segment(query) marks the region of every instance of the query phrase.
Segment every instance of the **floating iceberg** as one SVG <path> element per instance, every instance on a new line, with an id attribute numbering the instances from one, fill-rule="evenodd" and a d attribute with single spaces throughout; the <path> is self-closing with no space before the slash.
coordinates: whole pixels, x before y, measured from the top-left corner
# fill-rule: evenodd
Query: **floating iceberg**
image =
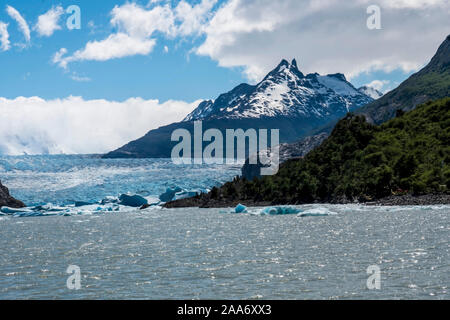
<path id="1" fill-rule="evenodd" d="M 298 216 L 301 217 L 307 217 L 322 216 L 327 216 L 334 215 L 338 214 L 334 212 L 329 210 L 329 209 L 322 207 L 318 208 L 316 208 L 304 211 L 299 213 Z"/>
<path id="2" fill-rule="evenodd" d="M 28 213 L 33 212 L 31 209 L 27 208 L 19 208 L 21 209 L 12 208 L 4 206 L 0 208 L 0 212 L 6 214 L 24 213 Z"/>
<path id="3" fill-rule="evenodd" d="M 137 195 L 133 195 L 131 196 L 126 194 L 122 194 L 119 198 L 120 202 L 121 205 L 133 207 L 140 207 L 149 203 L 148 202 L 144 197 Z"/>
<path id="4" fill-rule="evenodd" d="M 296 208 L 290 207 L 266 207 L 268 208 L 264 208 L 261 212 L 261 214 L 268 215 L 282 215 L 297 214 L 301 212 L 301 210 Z"/>
<path id="5" fill-rule="evenodd" d="M 76 201 L 75 203 L 75 207 L 80 207 L 92 205 L 93 203 L 86 202 L 82 201 Z"/>
<path id="6" fill-rule="evenodd" d="M 113 203 L 119 203 L 119 199 L 116 197 L 110 196 L 108 196 L 102 200 L 101 203 L 103 205 Z"/>
<path id="7" fill-rule="evenodd" d="M 245 205 L 239 204 L 238 204 L 235 209 L 235 213 L 246 213 L 247 211 L 247 207 L 243 206 Z"/>
<path id="8" fill-rule="evenodd" d="M 149 206 L 156 206 L 160 204 L 161 202 L 159 198 L 151 197 L 146 197 L 146 198 L 148 202 Z"/>
<path id="9" fill-rule="evenodd" d="M 162 201 L 160 202 L 168 202 L 172 201 L 175 197 L 176 194 L 183 191 L 180 187 L 177 187 L 173 188 L 167 188 L 165 193 L 161 194 L 158 198 Z"/>
<path id="10" fill-rule="evenodd" d="M 173 199 L 173 200 L 177 200 L 189 198 L 194 197 L 200 194 L 202 192 L 194 191 L 184 191 L 176 193 L 174 198 Z"/>
<path id="11" fill-rule="evenodd" d="M 54 212 L 61 212 L 67 210 L 67 208 L 63 207 L 52 206 L 54 205 L 52 204 L 49 203 L 49 204 L 38 206 L 30 208 L 31 209 L 34 211 Z"/>

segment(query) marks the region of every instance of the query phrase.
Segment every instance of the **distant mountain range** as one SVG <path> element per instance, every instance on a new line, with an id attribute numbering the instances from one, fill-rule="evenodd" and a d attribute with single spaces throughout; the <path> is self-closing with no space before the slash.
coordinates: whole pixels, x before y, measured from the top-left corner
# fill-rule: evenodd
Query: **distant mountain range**
<path id="1" fill-rule="evenodd" d="M 348 82 L 343 74 L 332 74 L 323 76 L 316 73 L 305 75 L 298 69 L 297 63 L 295 59 L 290 63 L 285 59 L 259 83 L 255 85 L 241 84 L 229 92 L 221 95 L 214 101 L 210 100 L 204 101 L 190 114 L 181 122 L 162 127 L 151 131 L 141 138 L 105 155 L 106 158 L 141 158 L 150 157 L 155 158 L 170 157 L 172 148 L 177 143 L 171 142 L 171 133 L 177 129 L 186 129 L 193 133 L 193 121 L 203 121 L 203 129 L 217 128 L 223 132 L 227 129 L 280 129 L 280 142 L 293 142 L 303 137 L 310 135 L 318 128 L 334 120 L 338 120 L 347 114 L 371 102 L 382 94 L 377 91 L 366 86 L 358 89 Z"/>

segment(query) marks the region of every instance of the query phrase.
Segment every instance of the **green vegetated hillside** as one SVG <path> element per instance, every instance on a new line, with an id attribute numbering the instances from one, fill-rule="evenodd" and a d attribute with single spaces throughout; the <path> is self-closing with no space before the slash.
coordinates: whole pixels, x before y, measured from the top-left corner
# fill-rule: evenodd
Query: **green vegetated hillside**
<path id="1" fill-rule="evenodd" d="M 433 102 L 429 102 L 408 113 L 398 112 L 397 117 L 380 126 L 369 124 L 364 117 L 350 114 L 338 123 L 330 136 L 325 142 L 302 159 L 290 160 L 283 164 L 277 175 L 249 181 L 239 178 L 230 183 L 225 184 L 222 188 L 213 190 L 208 196 L 213 199 L 218 197 L 246 201 L 260 202 L 264 201 L 281 204 L 307 203 L 316 201 L 333 202 L 351 201 L 355 200 L 368 201 L 395 194 L 410 193 L 417 194 L 440 193 L 448 193 L 450 189 L 450 97 Z"/>

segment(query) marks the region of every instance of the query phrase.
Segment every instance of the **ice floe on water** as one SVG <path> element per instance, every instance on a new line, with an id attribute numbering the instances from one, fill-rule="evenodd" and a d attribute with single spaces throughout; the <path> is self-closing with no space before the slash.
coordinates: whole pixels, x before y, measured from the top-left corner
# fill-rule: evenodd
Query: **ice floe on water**
<path id="1" fill-rule="evenodd" d="M 337 214 L 326 208 L 317 208 L 306 210 L 293 206 L 273 206 L 261 208 L 248 208 L 240 203 L 233 209 L 227 212 L 220 211 L 226 213 L 247 214 L 256 215 L 297 215 L 301 217 L 314 216 L 324 216 L 332 215 Z"/>
<path id="2" fill-rule="evenodd" d="M 25 217 L 50 216 L 57 216 L 90 215 L 111 213 L 114 212 L 125 212 L 136 211 L 137 209 L 160 208 L 165 203 L 169 201 L 195 196 L 203 192 L 208 192 L 208 189 L 185 190 L 179 187 L 172 187 L 167 189 L 165 193 L 160 196 L 149 195 L 148 192 L 143 191 L 138 194 L 122 194 L 118 197 L 108 196 L 101 200 L 96 202 L 82 201 L 75 201 L 71 204 L 59 206 L 49 203 L 48 204 L 16 209 L 16 208 L 5 207 L 0 208 L 0 216 Z"/>
<path id="3" fill-rule="evenodd" d="M 176 200 L 184 199 L 194 197 L 203 193 L 207 193 L 211 190 L 204 188 L 197 189 L 191 190 L 185 190 L 177 186 L 173 187 L 170 187 L 166 189 L 166 191 L 159 196 L 159 200 L 162 202 L 168 202 Z"/>
<path id="4" fill-rule="evenodd" d="M 85 215 L 104 214 L 116 212 L 128 212 L 133 211 L 145 204 L 156 207 L 160 204 L 159 200 L 155 201 L 155 199 L 151 197 L 145 198 L 138 195 L 126 195 L 124 194 L 119 197 L 108 197 L 102 200 L 97 203 L 93 203 L 78 201 L 73 204 L 65 206 L 57 206 L 50 204 L 36 206 L 23 208 L 12 208 L 4 206 L 0 208 L 0 216 L 25 217 L 52 216 L 64 216 Z"/>
<path id="5" fill-rule="evenodd" d="M 394 213 L 408 211 L 442 211 L 450 213 L 450 205 L 411 206 L 369 206 L 362 204 L 337 205 L 333 204 L 317 204 L 309 205 L 287 206 L 272 206 L 260 208 L 248 208 L 241 204 L 235 207 L 227 210 L 221 210 L 218 212 L 225 213 L 258 215 L 296 215 L 299 217 L 319 217 L 334 216 L 340 214 L 359 212 L 362 213 Z"/>
<path id="6" fill-rule="evenodd" d="M 129 213 L 136 212 L 141 208 L 147 211 L 161 210 L 164 203 L 159 199 L 153 196 L 148 196 L 123 194 L 118 197 L 114 197 L 110 196 L 96 203 L 84 202 L 78 202 L 65 206 L 58 206 L 50 204 L 18 209 L 14 208 L 4 207 L 0 208 L 0 218 L 13 217 L 34 217 L 57 216 L 96 215 L 115 213 Z M 450 206 L 446 205 L 420 206 L 369 206 L 357 204 L 347 205 L 317 205 L 281 206 L 255 207 L 247 207 L 244 205 L 240 204 L 233 208 L 217 209 L 219 213 L 226 214 L 242 214 L 258 216 L 272 216 L 295 215 L 301 218 L 334 216 L 339 214 L 358 213 L 390 213 L 394 214 L 407 211 L 433 211 L 450 213 Z M 168 209 L 169 214 L 173 210 L 183 210 L 185 209 Z M 187 191 L 182 191 L 176 193 L 190 193 Z"/>
<path id="7" fill-rule="evenodd" d="M 247 213 L 247 207 L 241 204 L 238 204 L 235 209 L 235 213 Z"/>
<path id="8" fill-rule="evenodd" d="M 303 211 L 298 214 L 299 217 L 309 217 L 322 216 L 326 216 L 337 215 L 337 213 L 332 211 L 327 208 L 323 207 L 318 207 L 320 208 L 316 208 L 308 210 Z"/>

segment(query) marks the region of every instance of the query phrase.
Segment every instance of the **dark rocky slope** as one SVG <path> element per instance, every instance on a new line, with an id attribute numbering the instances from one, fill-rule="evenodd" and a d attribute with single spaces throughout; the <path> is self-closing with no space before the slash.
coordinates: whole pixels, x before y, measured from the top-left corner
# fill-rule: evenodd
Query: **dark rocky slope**
<path id="1" fill-rule="evenodd" d="M 1 180 L 0 182 L 0 207 L 5 206 L 15 208 L 20 208 L 25 207 L 24 203 L 14 198 L 9 194 L 9 189 L 2 185 Z"/>

